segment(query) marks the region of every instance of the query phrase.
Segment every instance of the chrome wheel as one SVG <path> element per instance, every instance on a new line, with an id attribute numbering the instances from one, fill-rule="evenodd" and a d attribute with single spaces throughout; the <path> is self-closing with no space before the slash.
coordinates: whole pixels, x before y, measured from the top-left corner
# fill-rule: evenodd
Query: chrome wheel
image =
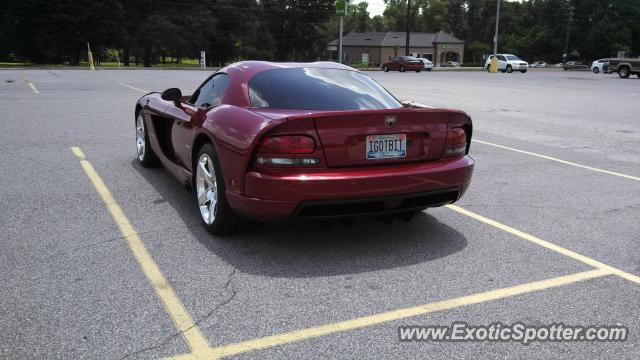
<path id="1" fill-rule="evenodd" d="M 198 203 L 203 221 L 208 225 L 210 225 L 215 221 L 218 200 L 217 191 L 217 186 L 215 169 L 211 158 L 208 154 L 204 153 L 199 158 L 196 171 L 196 186 Z"/>
<path id="2" fill-rule="evenodd" d="M 140 161 L 144 161 L 146 143 L 145 142 L 145 132 L 144 119 L 142 114 L 139 114 L 136 120 L 136 145 L 138 158 Z"/>

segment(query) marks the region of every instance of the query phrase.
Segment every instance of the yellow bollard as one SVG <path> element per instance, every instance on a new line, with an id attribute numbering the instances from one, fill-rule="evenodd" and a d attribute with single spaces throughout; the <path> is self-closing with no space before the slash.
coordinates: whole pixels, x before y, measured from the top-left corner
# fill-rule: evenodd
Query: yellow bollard
<path id="1" fill-rule="evenodd" d="M 493 73 L 497 73 L 498 71 L 498 60 L 496 56 L 493 56 L 492 60 L 491 58 L 490 68 L 490 72 Z"/>
<path id="2" fill-rule="evenodd" d="M 90 49 L 89 43 L 87 41 L 88 55 L 88 60 L 90 68 L 90 70 L 95 71 L 95 70 L 92 53 Z"/>

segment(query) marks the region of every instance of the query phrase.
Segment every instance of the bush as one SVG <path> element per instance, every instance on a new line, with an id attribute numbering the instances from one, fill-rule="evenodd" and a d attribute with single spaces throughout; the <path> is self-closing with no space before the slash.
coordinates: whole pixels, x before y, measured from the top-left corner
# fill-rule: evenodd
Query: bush
<path id="1" fill-rule="evenodd" d="M 371 63 L 370 63 L 367 65 L 360 63 L 356 63 L 352 64 L 349 64 L 349 66 L 350 66 L 357 69 L 376 68 L 378 67 Z"/>

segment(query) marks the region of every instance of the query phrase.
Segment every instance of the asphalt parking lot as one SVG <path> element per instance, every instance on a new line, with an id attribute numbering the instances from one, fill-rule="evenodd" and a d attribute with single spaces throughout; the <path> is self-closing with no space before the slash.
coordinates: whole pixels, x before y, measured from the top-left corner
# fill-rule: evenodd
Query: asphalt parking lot
<path id="1" fill-rule="evenodd" d="M 248 358 L 607 358 L 636 359 L 640 349 L 640 119 L 638 112 L 640 80 L 580 72 L 530 72 L 526 74 L 490 74 L 483 72 L 369 73 L 399 98 L 467 111 L 474 120 L 474 141 L 470 149 L 476 165 L 470 190 L 455 206 L 427 210 L 409 223 L 396 221 L 388 225 L 372 220 L 360 220 L 350 230 L 337 225 L 329 229 L 313 223 L 259 225 L 244 234 L 216 239 L 202 228 L 193 197 L 163 169 L 144 169 L 136 163 L 133 112 L 135 101 L 145 92 L 177 87 L 189 94 L 209 73 L 183 70 L 14 70 L 0 70 L 0 237 L 0 359 L 46 359 Z M 624 325 L 631 334 L 626 342 L 547 342 L 530 344 L 486 342 L 399 342 L 398 325 L 448 325 L 455 321 L 479 324 L 524 322 L 528 324 Z"/>

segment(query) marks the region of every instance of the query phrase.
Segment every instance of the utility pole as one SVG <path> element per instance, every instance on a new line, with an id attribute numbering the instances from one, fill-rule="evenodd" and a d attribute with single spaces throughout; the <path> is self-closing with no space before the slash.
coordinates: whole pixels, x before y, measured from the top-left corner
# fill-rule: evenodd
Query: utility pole
<path id="1" fill-rule="evenodd" d="M 343 26 L 343 16 L 340 16 L 339 19 L 339 30 L 338 49 L 338 63 L 342 63 L 343 59 L 342 54 L 342 46 Z"/>
<path id="2" fill-rule="evenodd" d="M 343 23 L 344 16 L 347 14 L 348 4 L 347 0 L 338 0 L 335 4 L 336 10 L 336 14 L 339 15 L 339 26 L 338 49 L 338 63 L 343 63 L 342 49 Z"/>
<path id="3" fill-rule="evenodd" d="M 406 38 L 405 51 L 405 55 L 408 56 L 410 55 L 410 14 L 411 0 L 407 0 L 406 24 Z"/>
<path id="4" fill-rule="evenodd" d="M 498 39 L 499 22 L 500 10 L 500 0 L 497 0 L 496 20 L 495 26 L 494 43 L 493 55 L 497 55 Z"/>
<path id="5" fill-rule="evenodd" d="M 569 8 L 569 16 L 568 20 L 566 33 L 565 40 L 563 56 L 563 65 L 567 63 L 566 62 L 568 54 L 568 48 L 569 44 L 570 32 L 571 24 L 573 20 L 573 11 L 574 9 L 570 2 L 570 0 L 566 0 Z"/>

